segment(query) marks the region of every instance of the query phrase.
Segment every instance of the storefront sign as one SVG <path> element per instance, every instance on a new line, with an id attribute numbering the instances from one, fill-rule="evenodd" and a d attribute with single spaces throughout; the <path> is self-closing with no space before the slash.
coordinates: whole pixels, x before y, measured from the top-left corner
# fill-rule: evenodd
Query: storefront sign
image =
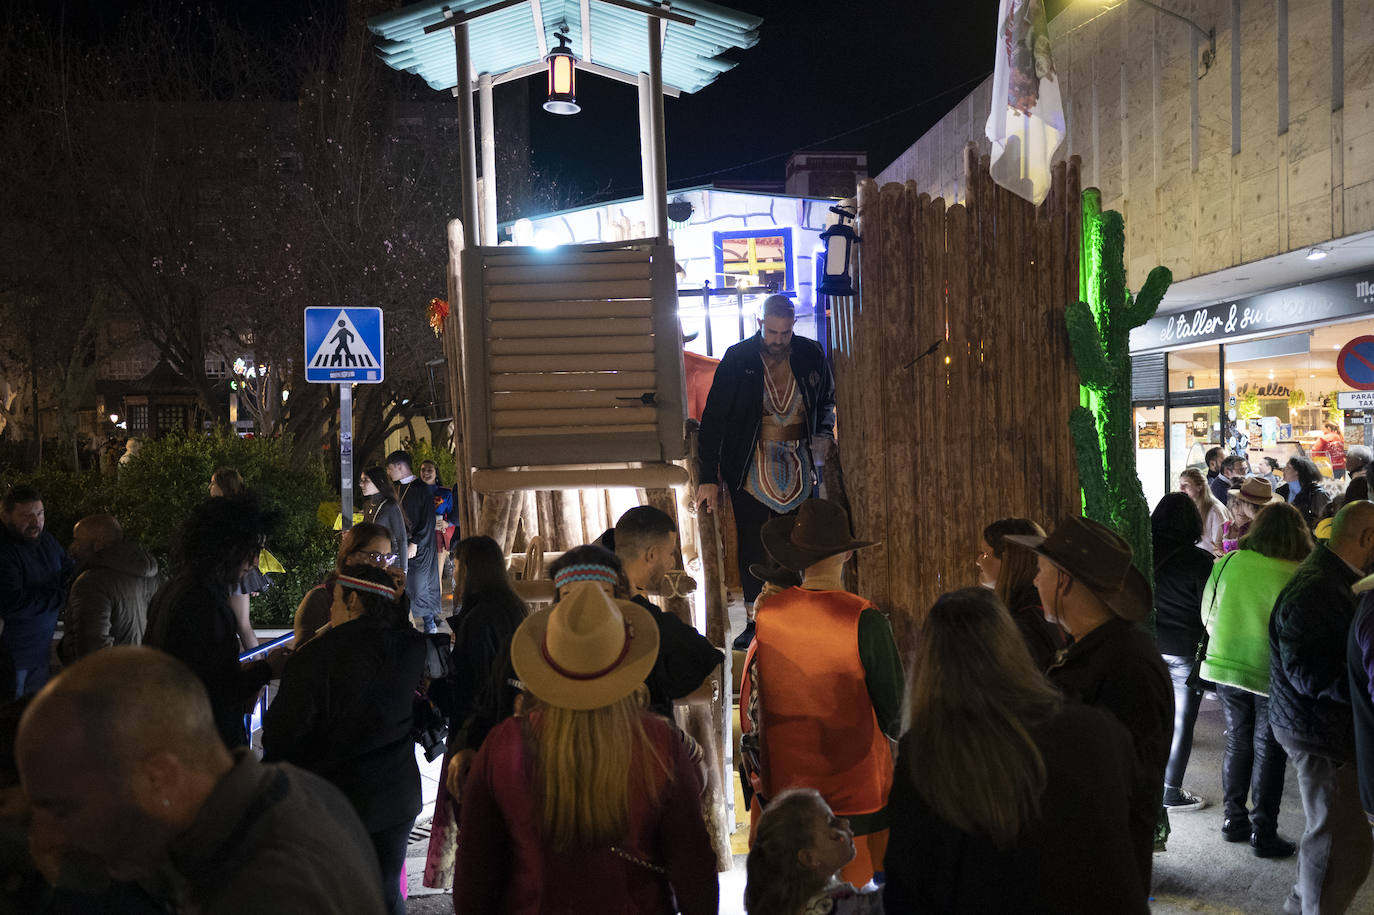
<path id="1" fill-rule="evenodd" d="M 1318 324 L 1374 311 L 1374 270 L 1362 272 L 1282 290 L 1262 293 L 1245 298 L 1156 317 L 1131 332 L 1131 353 L 1147 352 L 1277 330 L 1291 326 Z"/>
<path id="2" fill-rule="evenodd" d="M 1338 408 L 1343 410 L 1374 409 L 1374 390 L 1367 391 L 1339 392 L 1337 396 Z"/>

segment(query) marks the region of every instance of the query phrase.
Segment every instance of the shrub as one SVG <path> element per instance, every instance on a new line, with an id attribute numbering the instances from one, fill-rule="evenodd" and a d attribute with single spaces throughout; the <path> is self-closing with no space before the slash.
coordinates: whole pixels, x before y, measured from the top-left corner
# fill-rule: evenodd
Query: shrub
<path id="1" fill-rule="evenodd" d="M 406 450 L 411 453 L 413 461 L 413 467 L 418 476 L 420 464 L 427 460 L 433 460 L 439 468 L 439 477 L 446 487 L 451 487 L 455 484 L 456 472 L 456 464 L 452 450 L 442 447 L 438 447 L 429 441 L 421 440 L 412 441 L 408 440 L 403 443 Z"/>
<path id="2" fill-rule="evenodd" d="M 220 466 L 237 468 L 249 488 L 267 505 L 281 512 L 281 524 L 266 545 L 288 572 L 271 576 L 274 586 L 250 603 L 255 625 L 289 626 L 300 599 L 332 565 L 339 536 L 317 518 L 319 503 L 334 496 L 324 469 L 318 464 L 305 467 L 291 466 L 288 444 L 278 439 L 243 439 L 223 429 L 210 434 L 188 433 L 146 441 L 131 462 L 107 477 L 94 470 L 79 474 L 46 466 L 34 473 L 0 471 L 0 482 L 6 487 L 21 482 L 36 486 L 44 497 L 48 529 L 65 545 L 70 543 L 72 528 L 81 516 L 97 511 L 110 511 L 121 521 L 127 537 L 153 552 L 167 574 L 173 573 L 181 529 L 193 508 L 207 497 L 210 475 Z"/>

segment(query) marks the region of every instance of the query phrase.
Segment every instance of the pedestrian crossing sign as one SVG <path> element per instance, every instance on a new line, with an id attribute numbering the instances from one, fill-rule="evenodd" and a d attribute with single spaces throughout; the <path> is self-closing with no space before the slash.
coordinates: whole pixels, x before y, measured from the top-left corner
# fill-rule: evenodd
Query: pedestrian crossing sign
<path id="1" fill-rule="evenodd" d="M 315 383 L 380 383 L 384 378 L 383 321 L 381 309 L 364 307 L 347 308 L 331 307 L 307 307 L 305 311 L 305 381 Z"/>

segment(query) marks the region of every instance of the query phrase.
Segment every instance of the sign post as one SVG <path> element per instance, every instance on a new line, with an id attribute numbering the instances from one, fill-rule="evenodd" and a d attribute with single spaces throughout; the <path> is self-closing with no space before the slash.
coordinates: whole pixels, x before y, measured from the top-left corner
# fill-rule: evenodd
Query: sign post
<path id="1" fill-rule="evenodd" d="M 309 307 L 305 309 L 305 350 L 306 382 L 339 384 L 340 422 L 341 517 L 343 530 L 351 528 L 353 517 L 353 443 L 352 396 L 354 383 L 379 383 L 384 380 L 383 317 L 380 308 Z"/>

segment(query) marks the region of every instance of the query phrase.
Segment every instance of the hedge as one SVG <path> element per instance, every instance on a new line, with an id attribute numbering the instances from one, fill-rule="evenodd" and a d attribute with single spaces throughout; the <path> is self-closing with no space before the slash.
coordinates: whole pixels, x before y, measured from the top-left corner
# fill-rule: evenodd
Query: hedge
<path id="1" fill-rule="evenodd" d="M 301 597 L 322 578 L 333 562 L 339 536 L 317 518 L 318 503 L 335 496 L 323 466 L 291 467 L 286 443 L 278 439 L 243 439 L 225 429 L 207 434 L 190 433 L 146 441 L 130 462 L 109 475 L 44 467 L 36 472 L 0 471 L 0 482 L 6 487 L 21 483 L 33 484 L 43 496 L 48 529 L 65 545 L 70 543 L 73 525 L 85 514 L 109 510 L 123 525 L 126 538 L 144 546 L 154 555 L 167 573 L 171 573 L 180 531 L 191 510 L 208 496 L 209 477 L 218 467 L 234 467 L 264 504 L 281 512 L 282 523 L 267 544 L 288 572 L 270 576 L 274 586 L 251 602 L 253 622 L 260 626 L 288 626 Z"/>

